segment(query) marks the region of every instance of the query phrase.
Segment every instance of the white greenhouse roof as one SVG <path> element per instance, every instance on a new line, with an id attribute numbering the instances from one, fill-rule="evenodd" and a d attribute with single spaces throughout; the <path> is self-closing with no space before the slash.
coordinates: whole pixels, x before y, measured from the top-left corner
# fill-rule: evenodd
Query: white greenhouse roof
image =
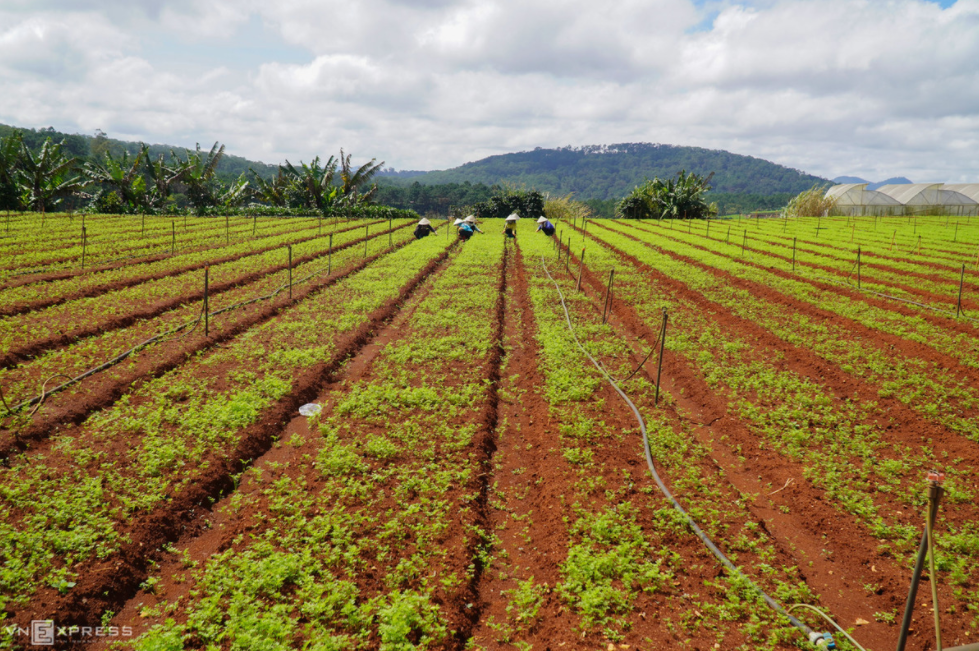
<path id="1" fill-rule="evenodd" d="M 877 191 L 867 190 L 867 183 L 859 184 L 844 184 L 831 187 L 826 194 L 826 198 L 835 198 L 838 206 L 898 206 L 902 204 L 892 197 Z"/>
<path id="2" fill-rule="evenodd" d="M 939 191 L 941 183 L 917 183 L 915 184 L 890 184 L 879 187 L 877 191 L 895 199 L 900 203 L 906 205 L 941 205 L 940 195 Z"/>
<path id="3" fill-rule="evenodd" d="M 973 183 L 969 184 L 944 184 L 943 189 L 959 193 L 968 197 L 974 201 L 979 202 L 979 183 Z"/>

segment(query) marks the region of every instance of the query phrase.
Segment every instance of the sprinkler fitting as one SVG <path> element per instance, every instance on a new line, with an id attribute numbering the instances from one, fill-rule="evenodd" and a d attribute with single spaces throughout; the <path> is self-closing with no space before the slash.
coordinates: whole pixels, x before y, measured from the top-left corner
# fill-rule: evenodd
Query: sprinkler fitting
<path id="1" fill-rule="evenodd" d="M 820 633 L 812 630 L 808 635 L 810 643 L 820 649 L 835 650 L 837 647 L 830 633 L 826 632 Z"/>

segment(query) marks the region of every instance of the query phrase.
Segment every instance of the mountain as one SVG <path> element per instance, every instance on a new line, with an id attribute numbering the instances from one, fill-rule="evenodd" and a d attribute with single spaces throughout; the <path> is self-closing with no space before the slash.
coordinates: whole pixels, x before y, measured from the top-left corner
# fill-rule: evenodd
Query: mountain
<path id="1" fill-rule="evenodd" d="M 868 190 L 876 190 L 880 187 L 884 185 L 895 184 L 909 184 L 914 183 L 905 177 L 893 177 L 883 181 L 874 183 L 870 183 L 867 187 Z"/>
<path id="2" fill-rule="evenodd" d="M 682 169 L 704 175 L 714 172 L 712 183 L 714 193 L 749 193 L 757 195 L 796 194 L 817 184 L 830 184 L 828 180 L 758 158 L 723 151 L 692 147 L 642 143 L 625 143 L 621 144 L 542 149 L 492 156 L 451 169 L 412 176 L 406 180 L 384 177 L 382 182 L 401 185 L 417 182 L 424 185 L 452 183 L 493 184 L 512 183 L 560 195 L 572 193 L 579 199 L 609 200 L 623 197 L 646 178 L 669 178 Z"/>
<path id="3" fill-rule="evenodd" d="M 117 157 L 127 150 L 132 156 L 139 151 L 140 143 L 109 138 L 99 131 L 94 135 L 69 134 L 57 131 L 51 127 L 36 129 L 26 129 L 0 124 L 0 138 L 5 138 L 19 131 L 26 145 L 33 150 L 38 150 L 49 136 L 56 143 L 64 141 L 63 150 L 80 159 L 91 160 L 94 152 L 107 151 Z M 267 179 L 273 178 L 278 169 L 278 165 L 269 165 L 226 153 L 218 164 L 216 174 L 219 179 L 226 181 L 232 180 L 251 169 Z M 155 159 L 161 155 L 169 157 L 171 149 L 185 159 L 191 151 L 185 148 L 159 144 L 149 145 L 150 158 Z M 214 142 L 200 144 L 203 151 L 209 151 Z"/>
<path id="4" fill-rule="evenodd" d="M 884 185 L 893 184 L 909 184 L 913 182 L 905 177 L 893 177 L 880 182 L 870 182 L 859 177 L 849 176 L 838 176 L 831 181 L 836 184 L 858 184 L 867 183 L 867 190 L 875 190 Z"/>

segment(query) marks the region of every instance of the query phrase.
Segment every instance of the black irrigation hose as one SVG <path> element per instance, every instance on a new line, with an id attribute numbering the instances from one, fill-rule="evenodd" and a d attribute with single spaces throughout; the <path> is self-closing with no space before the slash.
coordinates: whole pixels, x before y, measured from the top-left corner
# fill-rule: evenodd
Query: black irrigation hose
<path id="1" fill-rule="evenodd" d="M 542 256 L 541 261 L 545 273 L 555 286 L 561 301 L 569 330 L 576 344 L 628 405 L 639 423 L 642 434 L 645 455 L 648 467 L 661 492 L 665 495 L 672 505 L 685 519 L 687 523 L 694 532 L 725 567 L 748 583 L 764 600 L 772 609 L 789 620 L 791 624 L 802 631 L 812 643 L 817 639 L 822 639 L 823 635 L 817 633 L 787 611 L 734 565 L 703 531 L 679 503 L 664 483 L 656 470 L 652 457 L 648 434 L 644 420 L 636 406 L 601 365 L 583 346 L 575 334 L 563 293 L 558 284 L 551 275 Z"/>
<path id="2" fill-rule="evenodd" d="M 158 342 L 189 326 L 193 326 L 191 330 L 180 337 L 181 339 L 193 333 L 199 325 L 204 316 L 203 309 L 201 313 L 195 320 L 187 322 L 144 341 L 106 362 L 85 372 L 50 390 L 45 390 L 43 386 L 40 395 L 20 403 L 11 408 L 7 407 L 8 416 L 33 405 L 38 405 L 30 414 L 34 414 L 46 397 L 58 392 L 97 373 L 114 366 L 141 349 Z M 208 316 L 213 316 L 261 301 L 271 299 L 290 287 L 290 283 L 286 283 L 269 294 L 231 305 L 209 313 Z M 326 269 L 322 268 L 295 281 L 291 285 L 296 285 L 323 273 Z M 4 407 L 6 403 L 4 398 Z"/>
<path id="3" fill-rule="evenodd" d="M 865 290 L 861 288 L 856 288 L 858 291 L 888 299 L 897 301 L 929 309 L 942 314 L 951 316 L 954 318 L 959 318 L 953 312 L 922 303 L 870 290 Z M 811 277 L 840 285 L 846 285 L 852 289 L 855 288 L 852 283 L 846 282 L 823 276 L 815 275 Z M 965 315 L 964 310 L 960 317 L 976 324 L 979 320 Z"/>

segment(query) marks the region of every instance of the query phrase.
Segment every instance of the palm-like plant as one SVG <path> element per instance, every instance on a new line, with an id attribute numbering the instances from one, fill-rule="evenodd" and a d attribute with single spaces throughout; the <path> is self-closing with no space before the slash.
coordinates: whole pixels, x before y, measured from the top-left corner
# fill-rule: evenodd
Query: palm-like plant
<path id="1" fill-rule="evenodd" d="M 152 187 L 150 191 L 150 203 L 156 210 L 163 210 L 171 193 L 172 187 L 180 178 L 183 171 L 179 165 L 175 167 L 166 164 L 162 153 L 156 161 L 147 160 L 147 174 L 152 183 Z"/>
<path id="2" fill-rule="evenodd" d="M 31 210 L 42 212 L 57 205 L 63 197 L 79 192 L 85 187 L 86 183 L 82 178 L 71 174 L 78 160 L 63 153 L 61 144 L 54 144 L 49 137 L 36 156 L 21 142 L 20 163 L 15 171 L 15 180 L 21 196 L 21 202 Z"/>
<path id="3" fill-rule="evenodd" d="M 709 216 L 716 208 L 707 202 L 704 193 L 709 190 L 713 173 L 705 177 L 682 170 L 674 178 L 664 181 L 658 178 L 647 180 L 641 185 L 637 187 L 618 204 L 618 211 L 624 218 L 643 219 L 676 218 L 704 218 Z"/>
<path id="4" fill-rule="evenodd" d="M 186 161 L 182 160 L 171 150 L 171 156 L 179 162 L 176 168 L 178 172 L 177 180 L 186 186 L 188 199 L 194 207 L 196 212 L 200 215 L 209 207 L 217 205 L 220 201 L 213 181 L 217 166 L 224 154 L 226 148 L 216 142 L 210 151 L 205 156 L 197 143 L 196 153 L 190 154 Z"/>
<path id="5" fill-rule="evenodd" d="M 83 166 L 83 171 L 88 177 L 91 183 L 101 184 L 116 192 L 125 209 L 133 212 L 146 209 L 149 203 L 145 183 L 140 171 L 142 163 L 148 152 L 147 146 L 142 145 L 139 152 L 131 159 L 128 151 L 124 151 L 122 156 L 116 160 L 109 152 L 105 153 L 103 161 L 87 163 Z"/>
<path id="6" fill-rule="evenodd" d="M 15 174 L 20 158 L 22 143 L 19 132 L 5 139 L 0 139 L 0 209 L 7 210 L 16 210 L 19 206 L 19 199 Z"/>
<path id="7" fill-rule="evenodd" d="M 249 183 L 243 173 L 241 176 L 225 188 L 221 194 L 220 199 L 220 203 L 227 208 L 233 208 L 240 205 L 247 199 L 248 195 Z"/>
<path id="8" fill-rule="evenodd" d="M 300 162 L 298 169 L 287 160 L 283 168 L 284 172 L 291 177 L 292 192 L 289 203 L 294 207 L 309 208 L 314 208 L 318 210 L 325 216 L 340 204 L 341 192 L 340 188 L 335 185 L 334 181 L 339 161 L 331 156 L 324 165 L 320 165 L 320 159 L 317 155 L 309 164 Z"/>
<path id="9" fill-rule="evenodd" d="M 265 202 L 273 206 L 285 206 L 287 202 L 288 196 L 287 195 L 290 183 L 289 179 L 284 169 L 281 166 L 277 175 L 271 181 L 267 181 L 251 168 L 250 170 L 253 176 L 254 184 L 253 195 L 260 200 Z"/>
<path id="10" fill-rule="evenodd" d="M 358 191 L 359 187 L 370 181 L 382 168 L 384 161 L 375 164 L 375 158 L 353 171 L 350 163 L 351 155 L 345 155 L 341 147 L 341 190 L 345 205 L 353 205 L 359 203 L 369 203 L 378 190 L 376 184 L 372 185 L 371 189 L 361 195 Z"/>

